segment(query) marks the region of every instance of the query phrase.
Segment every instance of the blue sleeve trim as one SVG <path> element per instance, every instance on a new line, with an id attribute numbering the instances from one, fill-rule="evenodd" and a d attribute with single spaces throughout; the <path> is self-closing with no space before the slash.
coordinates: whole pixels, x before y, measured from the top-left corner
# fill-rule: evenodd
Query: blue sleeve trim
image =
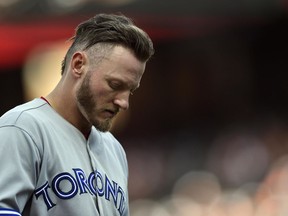
<path id="1" fill-rule="evenodd" d="M 0 216 L 20 216 L 22 215 L 18 212 L 14 210 L 10 209 L 0 208 Z"/>

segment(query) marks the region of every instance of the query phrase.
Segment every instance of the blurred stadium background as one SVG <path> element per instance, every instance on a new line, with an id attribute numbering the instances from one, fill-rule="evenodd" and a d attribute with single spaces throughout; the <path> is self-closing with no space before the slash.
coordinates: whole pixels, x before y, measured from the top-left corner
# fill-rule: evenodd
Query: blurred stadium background
<path id="1" fill-rule="evenodd" d="M 288 0 L 168 0 L 164 1 L 156 0 L 0 0 L 0 114 L 17 105 L 33 98 L 45 95 L 51 90 L 60 77 L 60 65 L 68 44 L 67 39 L 71 37 L 77 24 L 83 20 L 97 13 L 103 12 L 116 13 L 120 12 L 132 18 L 136 23 L 150 34 L 155 44 L 156 54 L 148 65 L 141 87 L 131 99 L 131 109 L 117 119 L 113 132 L 119 139 L 126 150 L 130 166 L 130 199 L 132 216 L 288 216 L 288 165 L 287 161 L 288 145 L 288 72 Z"/>

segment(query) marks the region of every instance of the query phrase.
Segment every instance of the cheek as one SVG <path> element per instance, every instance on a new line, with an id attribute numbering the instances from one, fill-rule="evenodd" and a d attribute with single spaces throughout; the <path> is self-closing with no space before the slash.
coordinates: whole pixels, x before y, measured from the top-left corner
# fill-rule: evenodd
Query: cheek
<path id="1" fill-rule="evenodd" d="M 97 86 L 96 88 L 96 86 L 90 90 L 92 90 L 92 93 L 95 99 L 98 103 L 102 103 L 109 102 L 113 100 L 114 95 L 112 91 L 108 89 L 103 87 L 104 86 Z"/>
<path id="2" fill-rule="evenodd" d="M 91 80 L 90 87 L 91 93 L 92 93 L 94 98 L 97 102 L 98 103 L 105 103 L 110 102 L 112 101 L 114 96 L 115 96 L 113 90 L 111 89 L 106 81 L 102 79 L 93 79 L 95 80 Z"/>

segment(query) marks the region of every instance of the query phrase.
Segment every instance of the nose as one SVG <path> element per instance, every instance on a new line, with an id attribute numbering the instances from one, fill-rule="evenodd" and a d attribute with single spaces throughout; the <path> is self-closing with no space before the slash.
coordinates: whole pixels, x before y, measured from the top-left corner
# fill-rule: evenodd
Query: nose
<path id="1" fill-rule="evenodd" d="M 127 110 L 129 107 L 129 100 L 130 92 L 121 92 L 123 93 L 119 93 L 118 96 L 117 94 L 114 100 L 114 105 L 115 103 L 118 107 L 119 105 L 119 108 L 123 110 Z"/>

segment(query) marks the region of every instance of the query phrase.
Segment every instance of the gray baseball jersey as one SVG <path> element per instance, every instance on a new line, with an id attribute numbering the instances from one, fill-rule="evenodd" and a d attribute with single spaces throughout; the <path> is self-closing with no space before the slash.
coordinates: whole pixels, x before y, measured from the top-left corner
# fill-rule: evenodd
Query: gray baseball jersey
<path id="1" fill-rule="evenodd" d="M 125 152 L 119 142 L 108 132 L 100 132 L 93 127 L 88 140 L 71 124 L 63 118 L 48 104 L 43 100 L 38 98 L 14 108 L 3 115 L 0 119 L 0 215 L 45 216 L 77 216 L 81 215 L 90 216 L 125 216 L 129 215 L 127 186 L 128 170 Z"/>

